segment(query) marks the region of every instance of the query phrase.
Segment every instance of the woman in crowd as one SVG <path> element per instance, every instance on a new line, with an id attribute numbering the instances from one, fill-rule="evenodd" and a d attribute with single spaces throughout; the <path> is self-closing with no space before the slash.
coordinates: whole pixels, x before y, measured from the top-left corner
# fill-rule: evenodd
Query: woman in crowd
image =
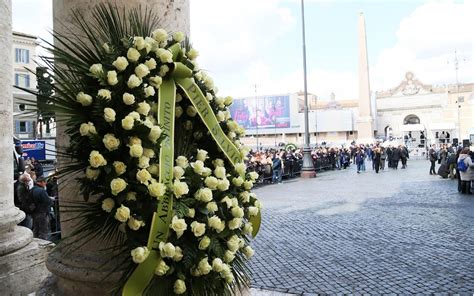
<path id="1" fill-rule="evenodd" d="M 459 170 L 461 182 L 461 193 L 466 194 L 471 194 L 471 181 L 474 180 L 474 163 L 471 158 L 469 148 L 463 148 L 459 156 L 458 161 L 458 168 L 460 168 L 461 167 L 460 162 L 463 162 L 464 164 L 467 168 L 465 171 Z"/>

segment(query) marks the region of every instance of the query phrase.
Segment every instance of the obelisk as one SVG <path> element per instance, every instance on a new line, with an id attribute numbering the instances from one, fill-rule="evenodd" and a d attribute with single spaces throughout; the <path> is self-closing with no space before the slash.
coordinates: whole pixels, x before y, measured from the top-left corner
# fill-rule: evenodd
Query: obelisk
<path id="1" fill-rule="evenodd" d="M 73 253 L 61 248 L 56 248 L 50 255 L 47 262 L 47 267 L 56 277 L 54 290 L 57 295 L 109 295 L 112 288 L 116 286 L 123 271 L 114 271 L 109 263 L 113 254 L 109 251 L 99 251 L 105 247 L 96 239 L 92 239 Z M 181 31 L 189 35 L 190 29 L 190 8 L 188 0 L 118 0 L 114 1 L 106 0 L 53 0 L 54 31 L 65 35 L 76 34 L 78 29 L 71 22 L 71 16 L 75 9 L 82 12 L 86 21 L 92 20 L 91 9 L 102 3 L 112 3 L 118 7 L 120 12 L 123 7 L 127 11 L 134 8 L 150 9 L 157 14 L 160 20 L 160 26 L 170 32 Z M 65 181 L 59 183 L 60 190 L 59 197 L 61 205 L 68 202 L 81 201 L 82 197 L 79 193 L 79 187 L 72 177 Z M 61 224 L 62 236 L 66 237 L 74 231 L 77 221 L 70 221 L 71 215 L 66 209 L 61 209 Z M 57 147 L 66 147 L 69 140 L 64 131 L 66 127 L 63 122 L 58 122 L 57 131 Z M 58 162 L 60 170 L 63 163 L 70 160 L 58 158 Z"/>
<path id="2" fill-rule="evenodd" d="M 16 225 L 26 217 L 14 204 L 13 161 L 13 104 L 12 87 L 13 83 L 12 30 L 12 12 L 11 0 L 0 0 L 0 90 L 0 146 L 0 253 L 0 295 L 25 295 L 39 289 L 43 281 L 49 275 L 44 263 L 48 252 L 53 246 L 50 242 L 33 238 L 32 230 Z"/>
<path id="3" fill-rule="evenodd" d="M 372 115 L 371 104 L 370 90 L 369 71 L 368 62 L 367 45 L 365 25 L 365 20 L 363 12 L 360 12 L 358 22 L 358 38 L 359 54 L 358 58 L 359 62 L 358 68 L 359 86 L 359 116 L 357 122 L 357 133 L 358 131 L 357 142 L 360 144 L 364 144 L 371 143 L 374 138 L 374 120 Z"/>

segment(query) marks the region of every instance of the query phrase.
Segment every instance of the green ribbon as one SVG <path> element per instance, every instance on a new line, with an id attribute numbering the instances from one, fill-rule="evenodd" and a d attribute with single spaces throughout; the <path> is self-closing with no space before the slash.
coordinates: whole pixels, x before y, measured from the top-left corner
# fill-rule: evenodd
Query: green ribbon
<path id="1" fill-rule="evenodd" d="M 160 200 L 153 216 L 147 247 L 150 253 L 145 261 L 139 264 L 127 281 L 122 292 L 122 296 L 141 296 L 154 276 L 154 271 L 160 259 L 159 243 L 167 240 L 169 229 L 173 215 L 173 192 L 172 187 L 174 160 L 174 127 L 176 95 L 176 87 L 179 86 L 190 100 L 212 136 L 232 165 L 242 162 L 239 150 L 223 131 L 212 109 L 203 93 L 192 78 L 192 70 L 180 62 L 175 62 L 170 77 L 165 79 L 160 87 L 158 95 L 158 122 L 162 129 L 162 133 L 165 137 L 161 143 L 159 158 L 160 162 L 159 181 L 167 186 L 167 192 Z M 179 44 L 175 44 L 168 49 L 172 52 L 174 61 L 181 61 L 183 54 Z M 260 226 L 261 217 L 260 210 L 258 215 L 250 218 L 253 228 L 253 236 L 255 237 Z"/>

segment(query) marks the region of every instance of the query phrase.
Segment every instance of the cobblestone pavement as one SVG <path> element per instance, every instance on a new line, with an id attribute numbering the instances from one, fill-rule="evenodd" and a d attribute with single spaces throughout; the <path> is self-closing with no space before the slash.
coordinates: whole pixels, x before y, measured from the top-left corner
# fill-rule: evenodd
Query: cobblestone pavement
<path id="1" fill-rule="evenodd" d="M 344 171 L 323 172 L 314 180 L 291 180 L 281 185 L 269 185 L 255 190 L 264 204 L 263 223 L 259 235 L 253 243 L 255 254 L 250 263 L 253 274 L 252 287 L 273 292 L 265 295 L 292 294 L 391 294 L 474 294 L 474 196 L 458 195 L 456 182 L 428 175 L 429 164 L 426 160 L 410 161 L 408 170 L 384 171 L 377 175 L 372 170 L 357 175 L 354 168 Z"/>

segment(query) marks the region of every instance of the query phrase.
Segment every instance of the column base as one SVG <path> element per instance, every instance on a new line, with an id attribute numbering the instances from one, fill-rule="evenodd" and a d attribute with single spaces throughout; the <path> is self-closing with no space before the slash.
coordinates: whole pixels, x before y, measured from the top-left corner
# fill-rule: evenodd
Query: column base
<path id="1" fill-rule="evenodd" d="M 316 173 L 313 169 L 312 171 L 310 170 L 308 171 L 302 170 L 300 174 L 301 178 L 314 178 L 316 177 Z"/>

